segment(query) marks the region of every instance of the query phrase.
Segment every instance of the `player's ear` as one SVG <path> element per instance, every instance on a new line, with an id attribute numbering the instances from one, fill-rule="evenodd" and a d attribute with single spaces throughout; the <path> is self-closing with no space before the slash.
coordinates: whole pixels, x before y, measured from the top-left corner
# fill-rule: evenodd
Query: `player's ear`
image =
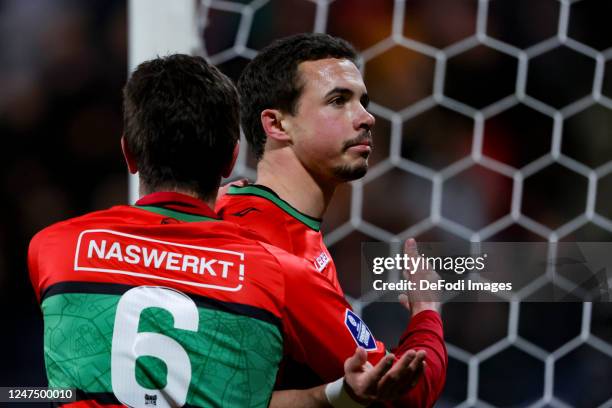
<path id="1" fill-rule="evenodd" d="M 125 135 L 122 135 L 121 140 L 121 147 L 124 158 L 128 167 L 129 172 L 132 174 L 136 174 L 138 171 L 138 169 L 136 161 L 131 151 L 130 151 L 125 138 Z"/>
<path id="2" fill-rule="evenodd" d="M 231 174 L 238 157 L 239 151 L 239 146 L 240 144 L 238 140 L 233 150 L 232 157 L 231 161 L 222 169 L 222 177 L 225 178 L 229 177 Z"/>
<path id="3" fill-rule="evenodd" d="M 286 131 L 285 127 L 283 125 L 283 121 L 284 115 L 280 110 L 272 109 L 266 109 L 262 111 L 260 116 L 263 129 L 267 136 L 267 137 L 277 141 L 290 141 L 290 138 Z"/>

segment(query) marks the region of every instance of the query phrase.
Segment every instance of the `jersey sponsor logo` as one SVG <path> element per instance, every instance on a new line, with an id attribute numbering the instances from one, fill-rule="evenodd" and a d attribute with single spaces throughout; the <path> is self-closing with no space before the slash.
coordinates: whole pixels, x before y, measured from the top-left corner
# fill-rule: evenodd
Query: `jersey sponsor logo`
<path id="1" fill-rule="evenodd" d="M 247 208 L 232 214 L 234 216 L 243 217 L 249 213 L 252 212 L 262 212 L 258 209 L 253 207 L 249 207 Z"/>
<path id="2" fill-rule="evenodd" d="M 319 256 L 315 259 L 314 264 L 317 271 L 320 272 L 329 264 L 330 260 L 329 256 L 324 252 L 321 252 Z"/>
<path id="3" fill-rule="evenodd" d="M 109 230 L 97 229 L 80 232 L 74 260 L 74 271 L 85 271 L 120 274 L 174 282 L 194 286 L 235 292 L 241 290 L 244 282 L 244 253 L 208 247 L 190 245 L 166 241 Z"/>
<path id="4" fill-rule="evenodd" d="M 350 310 L 346 308 L 345 319 L 345 324 L 351 335 L 357 344 L 359 346 L 363 348 L 368 351 L 376 350 L 377 346 L 374 338 L 369 329 L 359 316 Z"/>

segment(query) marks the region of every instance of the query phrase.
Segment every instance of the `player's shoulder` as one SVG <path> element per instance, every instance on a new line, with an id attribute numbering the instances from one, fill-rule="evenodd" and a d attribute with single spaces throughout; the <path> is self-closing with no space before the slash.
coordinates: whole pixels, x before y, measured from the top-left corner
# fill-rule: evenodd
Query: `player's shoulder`
<path id="1" fill-rule="evenodd" d="M 267 242 L 291 252 L 296 252 L 295 242 L 302 242 L 305 236 L 312 236 L 312 232 L 319 233 L 321 220 L 309 216 L 301 212 L 279 197 L 273 190 L 261 185 L 252 184 L 244 186 L 230 186 L 227 193 L 218 201 L 217 212 L 222 218 L 239 224 L 260 234 Z"/>
<path id="2" fill-rule="evenodd" d="M 292 280 L 318 279 L 320 275 L 314 271 L 313 266 L 305 259 L 285 250 L 285 249 L 263 241 L 258 241 L 258 245 L 266 252 L 283 271 L 286 277 Z"/>
<path id="3" fill-rule="evenodd" d="M 215 210 L 223 219 L 232 219 L 239 223 L 257 220 L 264 218 L 271 218 L 273 214 L 276 221 L 282 221 L 283 215 L 281 209 L 276 206 L 270 198 L 275 194 L 255 185 L 247 185 L 245 186 L 230 186 L 226 194 L 221 197 L 217 202 Z"/>
<path id="4" fill-rule="evenodd" d="M 28 248 L 28 257 L 32 262 L 41 257 L 53 253 L 63 254 L 66 249 L 77 241 L 82 231 L 100 226 L 100 220 L 104 220 L 108 222 L 113 219 L 124 217 L 126 212 L 130 211 L 130 206 L 119 205 L 108 209 L 90 212 L 85 214 L 56 222 L 44 228 L 36 233 L 30 240 Z"/>
<path id="5" fill-rule="evenodd" d="M 199 226 L 193 226 L 198 230 L 205 232 L 205 237 L 226 242 L 231 246 L 254 249 L 266 253 L 270 252 L 260 243 L 267 242 L 265 238 L 256 231 L 250 229 L 230 220 L 220 220 L 203 224 Z"/>
<path id="6" fill-rule="evenodd" d="M 241 187 L 231 186 L 226 194 L 218 200 L 216 207 L 216 212 L 222 219 L 239 225 L 249 230 L 254 234 L 259 235 L 262 240 L 287 249 L 291 247 L 290 242 L 291 238 L 288 232 L 288 220 L 285 213 L 271 201 L 267 198 L 254 193 L 260 191 L 259 189 L 251 189 L 247 186 Z"/>
<path id="7" fill-rule="evenodd" d="M 64 233 L 68 233 L 74 230 L 78 230 L 88 225 L 92 225 L 102 219 L 109 221 L 113 218 L 119 218 L 127 212 L 130 211 L 130 207 L 125 205 L 119 205 L 107 209 L 90 212 L 82 215 L 70 218 L 56 222 L 44 228 L 35 234 L 30 242 L 38 242 L 43 240 L 48 237 Z"/>

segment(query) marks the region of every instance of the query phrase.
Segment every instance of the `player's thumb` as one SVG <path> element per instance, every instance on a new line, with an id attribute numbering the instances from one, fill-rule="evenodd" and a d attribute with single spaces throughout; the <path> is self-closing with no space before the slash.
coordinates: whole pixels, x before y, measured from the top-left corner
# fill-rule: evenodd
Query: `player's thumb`
<path id="1" fill-rule="evenodd" d="M 419 257 L 418 250 L 416 242 L 413 238 L 409 238 L 404 244 L 404 254 L 408 256 L 412 260 L 408 264 L 407 269 L 403 270 L 403 274 L 406 279 L 410 279 L 410 275 L 412 275 L 417 272 L 415 269 L 417 260 Z"/>
<path id="2" fill-rule="evenodd" d="M 402 293 L 399 295 L 398 296 L 398 300 L 400 304 L 401 304 L 409 311 L 411 310 L 410 301 L 408 294 Z"/>
<path id="3" fill-rule="evenodd" d="M 363 365 L 367 362 L 367 354 L 366 350 L 360 347 L 357 347 L 354 354 L 346 360 L 344 365 L 345 367 L 345 373 L 353 372 L 361 370 Z"/>
<path id="4" fill-rule="evenodd" d="M 416 241 L 414 238 L 410 238 L 404 242 L 404 253 L 411 257 L 416 257 L 420 254 L 418 254 L 418 249 Z"/>

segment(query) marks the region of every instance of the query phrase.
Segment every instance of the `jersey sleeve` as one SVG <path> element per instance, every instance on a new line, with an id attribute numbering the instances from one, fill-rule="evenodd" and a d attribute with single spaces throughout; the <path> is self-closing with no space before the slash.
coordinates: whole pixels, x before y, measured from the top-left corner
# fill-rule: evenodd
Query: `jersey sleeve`
<path id="1" fill-rule="evenodd" d="M 323 382 L 329 382 L 344 376 L 344 361 L 354 354 L 356 348 L 360 346 L 368 350 L 368 360 L 375 365 L 387 352 L 383 343 L 375 340 L 368 328 L 352 310 L 347 301 L 336 291 L 327 278 L 320 274 L 314 274 L 306 261 L 270 246 L 270 252 L 276 252 L 277 259 L 285 272 L 285 303 L 283 325 L 285 332 L 286 352 L 293 359 L 310 367 Z"/>
<path id="2" fill-rule="evenodd" d="M 448 364 L 448 357 L 443 335 L 443 328 L 440 316 L 437 312 L 430 310 L 425 310 L 413 316 L 408 326 L 402 335 L 399 344 L 393 351 L 399 357 L 409 350 L 425 350 L 427 354 L 425 359 L 426 363 L 426 368 L 421 379 L 401 399 L 388 406 L 432 407 L 442 392 L 446 377 L 446 372 Z"/>

